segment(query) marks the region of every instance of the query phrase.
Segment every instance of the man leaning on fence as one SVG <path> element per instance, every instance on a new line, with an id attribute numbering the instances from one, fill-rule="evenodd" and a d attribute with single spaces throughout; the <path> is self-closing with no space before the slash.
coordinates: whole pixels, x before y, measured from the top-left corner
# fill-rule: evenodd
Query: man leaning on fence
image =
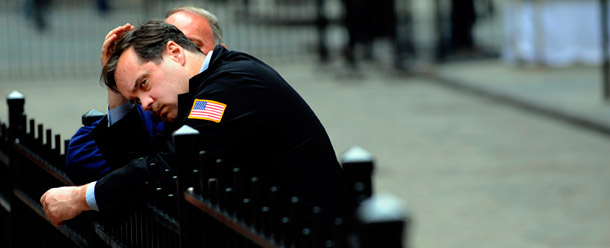
<path id="1" fill-rule="evenodd" d="M 115 169 L 106 162 L 95 140 L 90 134 L 93 130 L 102 120 L 89 125 L 81 127 L 72 137 L 66 151 L 66 171 L 71 180 L 78 185 L 97 180 Z M 205 55 L 213 50 L 216 45 L 223 45 L 223 33 L 219 22 L 216 16 L 204 9 L 192 6 L 181 6 L 169 10 L 164 21 L 175 26 L 184 33 L 186 37 L 198 46 Z M 120 94 L 108 89 L 108 116 L 106 121 L 110 126 L 119 121 L 130 111 L 134 109 L 139 112 L 139 116 L 151 137 L 163 130 L 163 122 L 154 117 L 151 113 L 143 110 L 140 105 L 135 105 L 129 102 Z M 100 57 L 102 66 L 105 66 L 112 52 L 112 47 L 117 38 L 124 32 L 133 30 L 134 26 L 125 24 L 110 31 L 106 36 L 103 43 Z"/>
<path id="2" fill-rule="evenodd" d="M 118 213 L 141 202 L 160 166 L 150 167 L 150 161 L 162 162 L 171 160 L 172 145 L 168 138 L 170 132 L 183 125 L 188 125 L 200 131 L 200 148 L 206 151 L 210 157 L 222 158 L 226 165 L 240 166 L 250 173 L 262 176 L 267 181 L 279 187 L 288 195 L 297 195 L 305 201 L 337 214 L 342 197 L 341 170 L 328 136 L 321 123 L 303 99 L 281 77 L 276 71 L 252 56 L 217 46 L 206 55 L 176 27 L 159 21 L 151 21 L 131 31 L 127 32 L 115 41 L 113 52 L 103 70 L 103 78 L 108 87 L 165 121 L 165 129 L 162 136 L 156 136 L 151 143 L 137 111 L 132 111 L 112 126 L 98 124 L 92 132 L 108 164 L 125 164 L 97 181 L 80 186 L 55 188 L 48 191 L 42 196 L 41 202 L 49 220 L 56 226 L 84 211 L 93 209 L 105 213 Z M 206 111 L 201 105 L 210 106 L 215 111 Z M 116 147 L 123 147 L 128 150 L 117 150 Z"/>

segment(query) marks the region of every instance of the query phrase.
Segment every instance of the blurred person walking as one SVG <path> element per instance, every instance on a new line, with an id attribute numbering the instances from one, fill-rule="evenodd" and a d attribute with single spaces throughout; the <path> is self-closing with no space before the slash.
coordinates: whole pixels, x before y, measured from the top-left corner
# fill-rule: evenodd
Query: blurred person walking
<path id="1" fill-rule="evenodd" d="M 37 30 L 42 31 L 46 30 L 48 26 L 47 21 L 47 11 L 48 13 L 52 2 L 51 0 L 25 0 L 24 6 L 26 17 L 32 18 L 32 20 Z"/>
<path id="2" fill-rule="evenodd" d="M 341 0 L 344 7 L 344 25 L 348 32 L 348 41 L 345 47 L 344 55 L 348 64 L 351 68 L 356 68 L 357 64 L 356 58 L 358 55 L 358 48 L 362 48 L 362 57 L 366 60 L 371 60 L 374 58 L 373 43 L 377 38 L 384 37 L 395 37 L 396 21 L 396 13 L 394 4 L 394 0 L 383 0 L 374 2 L 365 0 Z"/>

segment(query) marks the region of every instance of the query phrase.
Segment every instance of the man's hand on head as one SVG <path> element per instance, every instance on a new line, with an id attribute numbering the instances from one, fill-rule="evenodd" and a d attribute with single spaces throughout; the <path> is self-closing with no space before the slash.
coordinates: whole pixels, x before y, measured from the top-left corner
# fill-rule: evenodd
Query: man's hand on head
<path id="1" fill-rule="evenodd" d="M 86 193 L 87 185 L 83 185 L 81 186 L 68 186 L 49 189 L 46 193 L 43 194 L 40 200 L 47 219 L 55 226 L 62 225 L 64 221 L 71 219 L 75 217 L 84 211 L 92 210 L 86 202 Z"/>
<path id="2" fill-rule="evenodd" d="M 114 45 L 114 42 L 125 32 L 130 31 L 135 29 L 135 26 L 132 25 L 128 23 L 125 23 L 127 24 L 118 27 L 110 31 L 106 36 L 104 40 L 101 52 L 101 58 L 100 56 L 102 67 L 103 67 L 107 64 L 108 60 L 112 54 L 112 49 Z"/>
<path id="3" fill-rule="evenodd" d="M 126 98 L 122 95 L 121 94 L 114 91 L 109 88 L 108 89 L 108 105 L 109 109 L 113 109 L 122 105 L 128 102 L 128 99 Z"/>

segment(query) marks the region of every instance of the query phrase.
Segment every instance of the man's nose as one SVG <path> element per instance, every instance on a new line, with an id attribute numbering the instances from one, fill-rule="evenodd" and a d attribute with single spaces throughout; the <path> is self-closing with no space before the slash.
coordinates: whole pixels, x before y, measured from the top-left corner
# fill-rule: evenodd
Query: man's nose
<path id="1" fill-rule="evenodd" d="M 147 111 L 151 111 L 154 101 L 149 97 L 140 97 L 140 100 L 143 110 Z"/>

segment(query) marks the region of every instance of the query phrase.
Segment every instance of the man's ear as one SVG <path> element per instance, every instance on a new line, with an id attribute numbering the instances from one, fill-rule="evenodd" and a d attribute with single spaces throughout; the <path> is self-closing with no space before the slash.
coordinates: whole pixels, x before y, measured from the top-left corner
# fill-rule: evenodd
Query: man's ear
<path id="1" fill-rule="evenodd" d="M 175 42 L 171 40 L 167 42 L 165 52 L 168 54 L 169 58 L 176 62 L 180 63 L 179 64 L 184 66 L 186 62 L 184 49 L 179 45 Z"/>

